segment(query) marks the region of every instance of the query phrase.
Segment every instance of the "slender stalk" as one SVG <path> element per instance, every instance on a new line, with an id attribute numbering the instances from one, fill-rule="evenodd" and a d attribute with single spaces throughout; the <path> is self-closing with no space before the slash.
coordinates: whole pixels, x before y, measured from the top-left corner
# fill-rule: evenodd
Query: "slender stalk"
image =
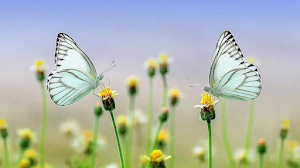
<path id="1" fill-rule="evenodd" d="M 115 134 L 117 141 L 120 158 L 120 160 L 122 167 L 123 168 L 125 168 L 123 156 L 121 147 L 118 133 L 116 126 L 116 125 L 113 112 L 111 111 L 110 110 L 111 118 L 113 123 Z"/>
<path id="2" fill-rule="evenodd" d="M 212 168 L 212 141 L 211 126 L 211 122 L 209 119 L 207 122 L 208 129 L 209 141 L 209 168 Z"/>
<path id="3" fill-rule="evenodd" d="M 130 113 L 130 123 L 131 123 L 128 136 L 128 150 L 126 152 L 126 167 L 130 168 L 131 167 L 131 163 L 132 145 L 133 136 L 134 122 L 134 112 L 135 100 L 133 95 L 131 95 L 130 98 L 130 105 L 129 109 Z"/>
<path id="4" fill-rule="evenodd" d="M 263 154 L 259 154 L 259 168 L 263 168 Z"/>
<path id="5" fill-rule="evenodd" d="M 3 138 L 4 143 L 4 147 L 5 159 L 5 168 L 9 168 L 10 167 L 9 164 L 9 153 L 7 141 L 7 138 Z"/>
<path id="6" fill-rule="evenodd" d="M 227 128 L 226 115 L 226 99 L 222 99 L 221 104 L 221 125 L 223 141 L 227 155 L 229 162 L 231 168 L 236 168 L 236 166 L 233 156 L 227 132 Z"/>
<path id="7" fill-rule="evenodd" d="M 97 149 L 97 140 L 98 136 L 99 120 L 100 116 L 99 115 L 95 115 L 94 129 L 93 136 L 93 143 L 92 152 L 91 161 L 90 166 L 91 164 L 90 168 L 95 168 L 96 153 Z"/>
<path id="8" fill-rule="evenodd" d="M 40 147 L 40 162 L 41 168 L 45 168 L 45 144 L 46 136 L 47 120 L 47 104 L 46 91 L 45 86 L 43 82 L 40 82 L 41 86 L 42 95 L 43 105 L 43 111 L 42 128 L 41 132 Z"/>
<path id="9" fill-rule="evenodd" d="M 148 109 L 148 114 L 147 131 L 147 135 L 146 150 L 146 154 L 149 154 L 149 152 L 151 144 L 151 140 L 152 126 L 153 109 L 153 77 L 150 77 L 149 82 L 149 92 Z"/>
<path id="10" fill-rule="evenodd" d="M 284 138 L 281 138 L 281 141 L 279 155 L 279 163 L 278 167 L 281 168 L 283 167 L 283 156 L 284 142 Z"/>
<path id="11" fill-rule="evenodd" d="M 169 168 L 173 168 L 175 164 L 175 106 L 171 105 L 170 110 L 170 118 L 171 116 L 170 121 L 170 154 L 172 157 L 172 158 L 169 162 Z"/>
<path id="12" fill-rule="evenodd" d="M 18 165 L 21 161 L 24 155 L 25 150 L 21 149 L 18 156 L 18 163 L 17 161 Z"/>
<path id="13" fill-rule="evenodd" d="M 162 107 L 166 107 L 167 103 L 167 84 L 166 75 L 162 75 L 163 81 L 163 94 Z"/>
<path id="14" fill-rule="evenodd" d="M 150 149 L 151 149 L 150 152 L 151 153 L 156 147 L 159 133 L 162 127 L 163 123 L 164 122 L 160 122 L 155 135 L 152 145 Z M 149 168 L 150 164 L 150 161 L 147 161 L 146 166 L 146 168 Z"/>
<path id="15" fill-rule="evenodd" d="M 245 147 L 245 156 L 246 160 L 245 164 L 245 168 L 248 168 L 249 166 L 249 160 L 248 158 L 249 152 L 251 145 L 251 139 L 253 127 L 254 115 L 254 105 L 255 105 L 254 101 L 250 101 L 249 104 L 249 112 L 248 123 L 246 136 Z"/>

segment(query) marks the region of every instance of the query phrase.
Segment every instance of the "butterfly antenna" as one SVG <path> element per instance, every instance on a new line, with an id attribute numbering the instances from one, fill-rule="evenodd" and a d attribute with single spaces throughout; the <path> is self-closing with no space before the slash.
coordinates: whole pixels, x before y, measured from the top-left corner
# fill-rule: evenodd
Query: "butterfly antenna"
<path id="1" fill-rule="evenodd" d="M 205 87 L 205 86 L 196 81 L 191 79 L 189 77 L 186 79 L 188 79 L 198 85 L 192 85 L 188 87 Z"/>
<path id="2" fill-rule="evenodd" d="M 104 71 L 100 74 L 102 74 L 110 70 L 116 66 L 117 65 L 112 65 L 116 62 L 114 61 L 112 61 L 111 65 L 110 63 L 108 67 L 104 69 Z"/>

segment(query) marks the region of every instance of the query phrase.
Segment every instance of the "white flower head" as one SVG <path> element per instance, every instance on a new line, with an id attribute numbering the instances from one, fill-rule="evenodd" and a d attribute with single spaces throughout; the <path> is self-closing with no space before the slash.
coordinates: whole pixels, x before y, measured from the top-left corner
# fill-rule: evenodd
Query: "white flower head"
<path id="1" fill-rule="evenodd" d="M 63 123 L 58 127 L 60 128 L 58 128 L 60 132 L 67 136 L 75 136 L 79 134 L 80 130 L 79 124 L 77 122 L 73 121 L 68 121 Z"/>
<path id="2" fill-rule="evenodd" d="M 118 164 L 114 163 L 109 164 L 104 167 L 105 168 L 119 168 Z"/>
<path id="3" fill-rule="evenodd" d="M 239 163 L 243 163 L 247 161 L 246 154 L 244 149 L 240 149 L 236 151 L 234 155 L 235 160 Z M 254 150 L 250 149 L 252 150 L 249 150 L 248 155 L 248 162 L 254 162 L 255 158 L 255 154 Z"/>

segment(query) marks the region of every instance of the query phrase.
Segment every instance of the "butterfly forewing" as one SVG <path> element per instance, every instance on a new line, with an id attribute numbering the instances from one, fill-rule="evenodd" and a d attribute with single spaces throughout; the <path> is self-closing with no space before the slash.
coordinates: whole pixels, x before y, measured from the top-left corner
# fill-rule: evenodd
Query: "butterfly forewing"
<path id="1" fill-rule="evenodd" d="M 209 79 L 210 85 L 213 90 L 218 93 L 218 96 L 234 100 L 243 101 L 253 100 L 260 94 L 261 90 L 261 81 L 260 76 L 257 69 L 254 65 L 244 61 L 243 55 L 233 36 L 229 31 L 225 31 L 220 37 L 217 44 L 213 59 L 211 65 Z"/>
<path id="2" fill-rule="evenodd" d="M 77 102 L 85 96 L 90 93 L 94 86 L 93 84 L 96 79 L 97 81 L 97 74 L 94 66 L 88 57 L 80 48 L 73 39 L 66 34 L 60 33 L 57 38 L 57 42 L 55 56 L 55 69 L 49 74 L 47 86 L 50 97 L 55 104 L 59 106 L 66 106 Z"/>

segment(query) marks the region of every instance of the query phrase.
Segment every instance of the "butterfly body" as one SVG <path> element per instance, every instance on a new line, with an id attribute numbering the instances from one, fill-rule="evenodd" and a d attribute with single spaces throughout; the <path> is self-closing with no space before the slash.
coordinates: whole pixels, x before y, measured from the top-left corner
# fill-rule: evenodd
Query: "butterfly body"
<path id="1" fill-rule="evenodd" d="M 51 99 L 56 105 L 61 106 L 67 106 L 76 103 L 92 91 L 96 89 L 100 85 L 103 78 L 103 74 L 98 75 L 95 68 L 93 64 L 89 58 L 81 49 L 71 37 L 64 33 L 59 33 L 57 37 L 56 45 L 55 58 L 55 66 L 53 71 L 49 74 L 47 82 L 47 88 Z"/>
<path id="2" fill-rule="evenodd" d="M 213 58 L 211 64 L 210 68 L 209 81 L 210 87 L 205 87 L 204 90 L 209 93 L 217 97 L 221 97 L 237 101 L 247 101 L 256 99 L 259 95 L 261 91 L 261 77 L 256 66 L 250 63 L 245 61 L 242 53 L 233 36 L 229 31 L 224 31 L 221 35 L 217 43 Z"/>

